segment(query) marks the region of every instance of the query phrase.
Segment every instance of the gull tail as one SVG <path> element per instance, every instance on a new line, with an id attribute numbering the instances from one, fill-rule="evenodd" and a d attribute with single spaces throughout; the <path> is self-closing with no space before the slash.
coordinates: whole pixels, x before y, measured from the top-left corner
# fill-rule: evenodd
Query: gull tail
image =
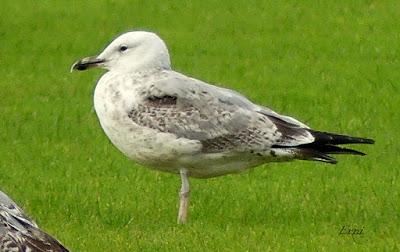
<path id="1" fill-rule="evenodd" d="M 367 154 L 356 150 L 340 147 L 335 145 L 348 144 L 372 144 L 376 141 L 367 138 L 353 137 L 349 136 L 330 133 L 311 130 L 308 130 L 315 138 L 314 142 L 307 144 L 300 145 L 296 147 L 296 154 L 297 158 L 307 160 L 319 161 L 334 164 L 338 161 L 328 154 L 345 154 L 358 155 L 363 156 Z"/>

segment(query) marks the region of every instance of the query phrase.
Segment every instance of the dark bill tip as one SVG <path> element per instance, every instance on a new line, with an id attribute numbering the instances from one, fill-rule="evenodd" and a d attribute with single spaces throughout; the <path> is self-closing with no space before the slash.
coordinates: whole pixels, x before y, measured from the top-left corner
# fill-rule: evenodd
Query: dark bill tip
<path id="1" fill-rule="evenodd" d="M 86 57 L 88 58 L 84 58 L 74 63 L 71 67 L 71 72 L 75 70 L 81 71 L 86 70 L 90 68 L 96 67 L 100 65 L 106 61 L 104 59 L 100 59 L 96 57 Z"/>

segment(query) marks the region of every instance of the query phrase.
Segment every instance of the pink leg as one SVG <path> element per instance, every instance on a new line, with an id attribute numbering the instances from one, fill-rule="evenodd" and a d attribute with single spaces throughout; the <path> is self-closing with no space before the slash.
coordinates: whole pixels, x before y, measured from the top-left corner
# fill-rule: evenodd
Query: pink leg
<path id="1" fill-rule="evenodd" d="M 189 201 L 189 196 L 190 192 L 189 187 L 189 180 L 186 169 L 181 169 L 180 171 L 181 179 L 182 183 L 180 193 L 180 204 L 178 218 L 178 224 L 182 224 L 186 223 L 188 211 Z"/>

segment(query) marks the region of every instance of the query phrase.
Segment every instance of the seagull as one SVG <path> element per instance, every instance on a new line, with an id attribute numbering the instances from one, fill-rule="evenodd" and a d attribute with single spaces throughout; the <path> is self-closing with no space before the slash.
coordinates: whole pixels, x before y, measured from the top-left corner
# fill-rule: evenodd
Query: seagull
<path id="1" fill-rule="evenodd" d="M 36 223 L 33 220 L 26 216 L 22 209 L 11 199 L 7 196 L 4 192 L 0 191 L 0 251 L 5 252 L 68 252 L 68 250 L 58 241 L 40 229 Z"/>
<path id="2" fill-rule="evenodd" d="M 143 31 L 133 31 L 122 34 L 115 39 L 97 56 L 83 58 L 72 65 L 71 70 L 85 70 L 93 68 L 102 68 L 107 70 L 97 83 L 94 93 L 94 107 L 103 130 L 113 144 L 129 158 L 149 168 L 172 173 L 180 174 L 181 180 L 180 201 L 178 217 L 178 223 L 185 223 L 187 219 L 189 200 L 189 177 L 200 178 L 208 178 L 240 172 L 270 162 L 290 161 L 296 159 L 318 161 L 333 164 L 338 162 L 328 154 L 345 154 L 366 155 L 362 152 L 337 146 L 343 144 L 374 144 L 372 139 L 353 137 L 314 130 L 294 118 L 280 114 L 266 107 L 255 104 L 245 97 L 232 90 L 212 85 L 175 71 L 171 67 L 169 52 L 164 41 L 155 33 Z"/>

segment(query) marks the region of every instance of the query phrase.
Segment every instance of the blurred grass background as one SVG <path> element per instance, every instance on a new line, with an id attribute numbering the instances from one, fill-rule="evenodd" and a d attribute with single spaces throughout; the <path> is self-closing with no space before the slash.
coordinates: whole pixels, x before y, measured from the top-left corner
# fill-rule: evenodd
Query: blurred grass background
<path id="1" fill-rule="evenodd" d="M 379 251 L 400 250 L 399 144 L 400 108 L 399 84 L 400 8 L 399 1 L 216 1 L 32 1 L 2 1 L 0 15 L 0 188 L 17 201 L 45 230 L 54 235 L 73 251 L 269 251 L 301 250 L 338 251 L 360 250 Z M 76 59 L 99 53 L 118 33 L 141 29 L 157 32 L 169 46 L 174 68 L 189 75 L 239 91 L 252 100 L 299 119 L 318 129 L 375 138 L 376 145 L 359 147 L 369 155 L 363 158 L 341 156 L 337 166 L 302 161 L 285 164 L 268 164 L 245 173 L 207 180 L 193 180 L 189 225 L 176 226 L 176 215 L 180 182 L 177 176 L 148 170 L 129 161 L 111 145 L 99 126 L 92 104 L 92 91 L 101 71 L 69 74 L 69 68 Z M 363 229 L 363 235 L 353 237 L 338 234 L 343 225 Z"/>

